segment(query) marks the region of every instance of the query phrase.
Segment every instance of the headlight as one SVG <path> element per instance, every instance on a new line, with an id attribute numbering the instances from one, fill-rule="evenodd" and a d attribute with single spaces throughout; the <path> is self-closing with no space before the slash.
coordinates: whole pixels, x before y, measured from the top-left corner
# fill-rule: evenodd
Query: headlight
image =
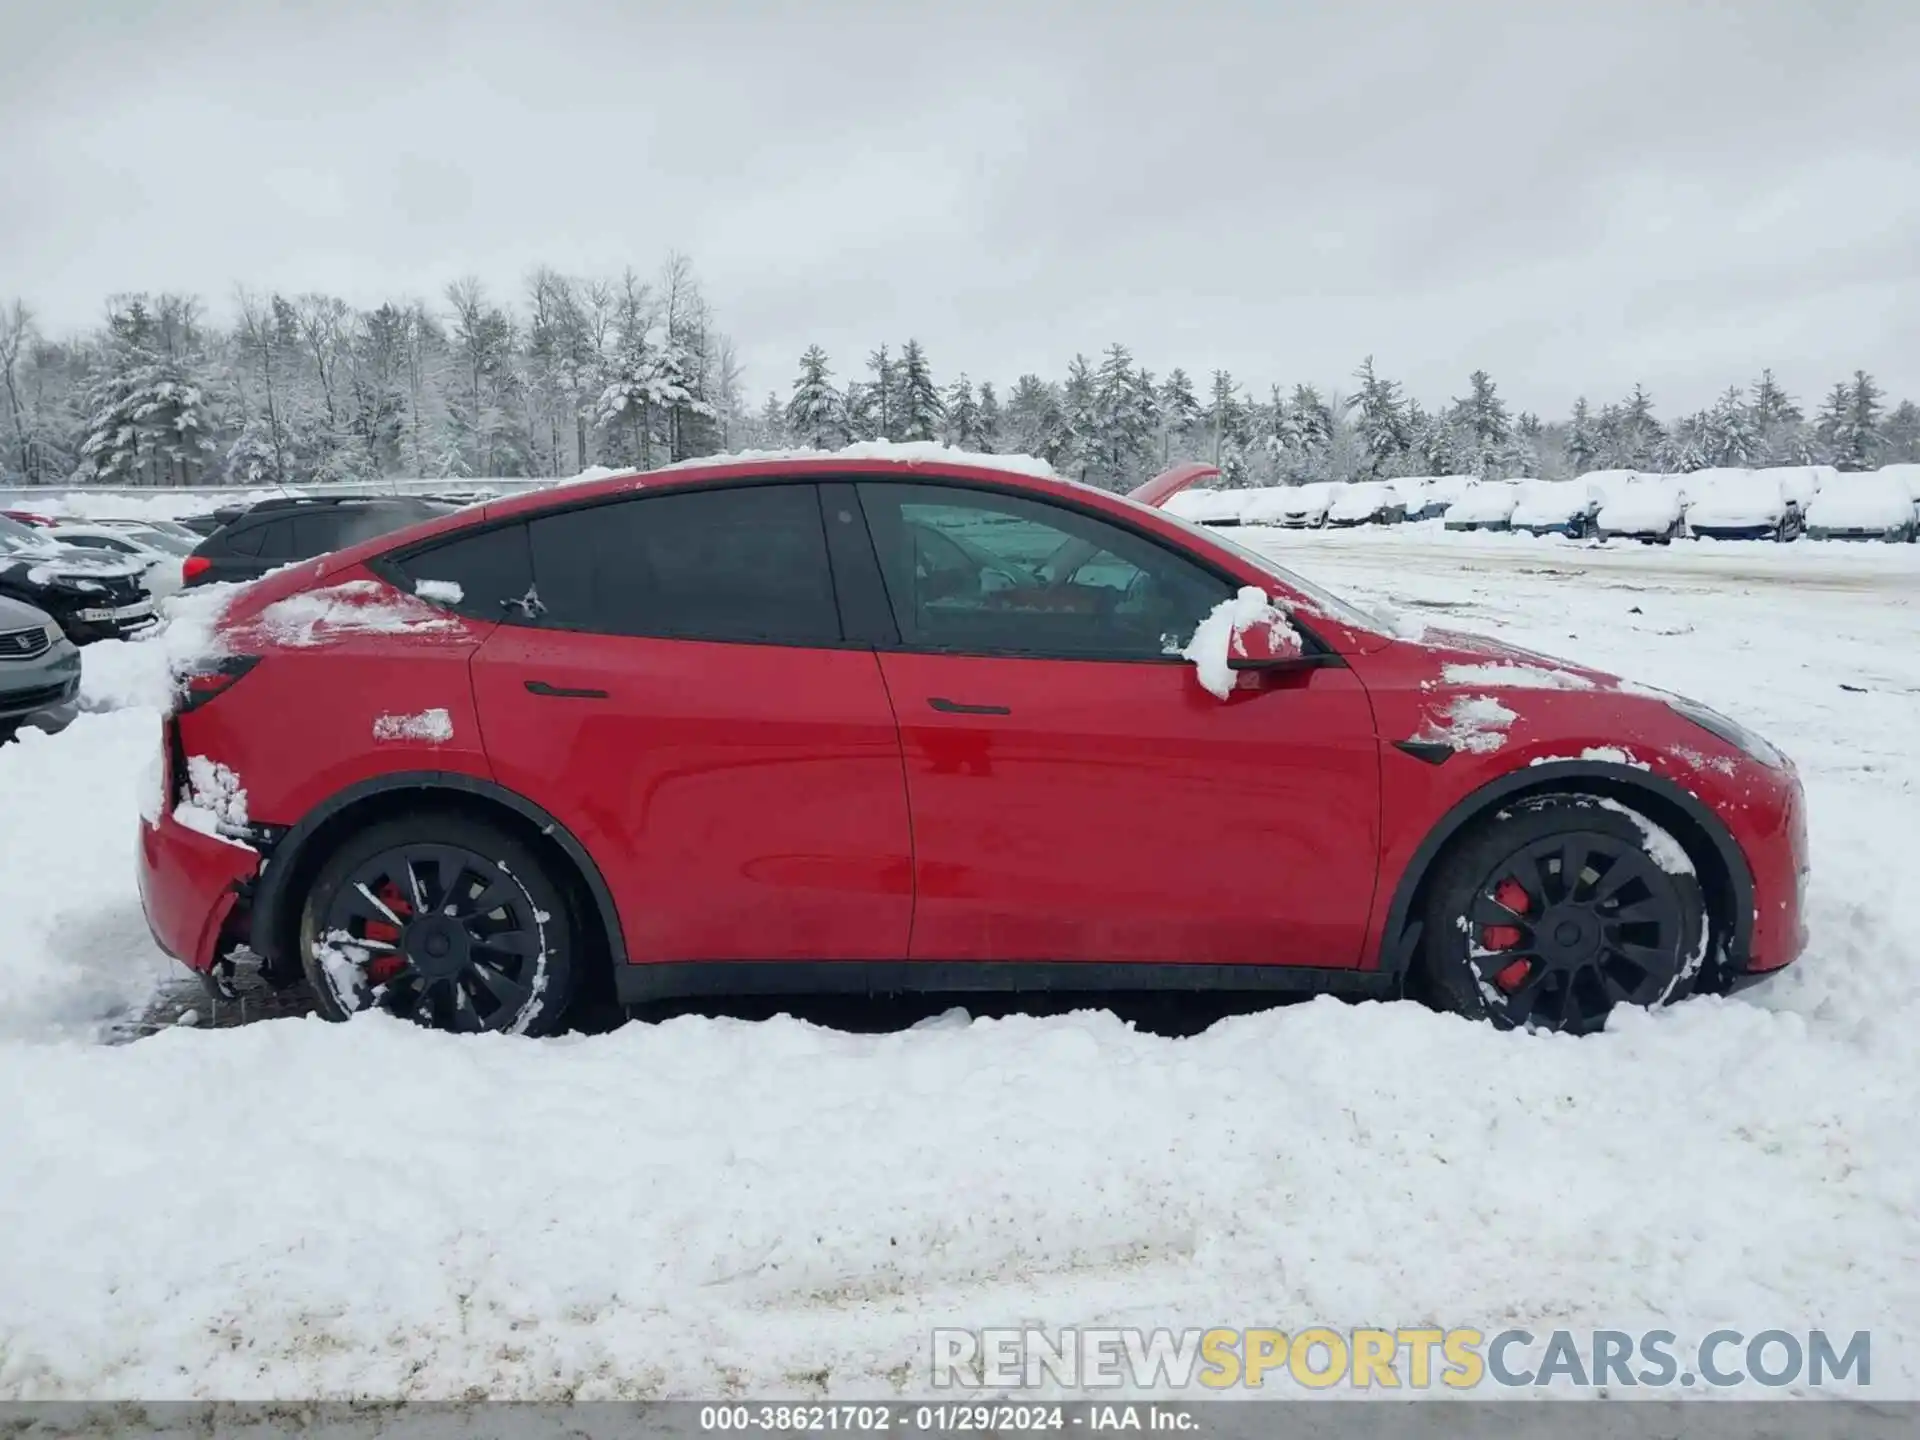
<path id="1" fill-rule="evenodd" d="M 65 637 L 63 631 L 57 622 L 49 622 L 44 628 L 46 636 L 50 646 L 57 647 L 62 643 Z"/>
<path id="2" fill-rule="evenodd" d="M 1678 714 L 1764 765 L 1779 770 L 1791 770 L 1791 764 L 1787 757 L 1761 737 L 1736 722 L 1701 704 L 1678 696 L 1669 696 L 1667 704 Z"/>

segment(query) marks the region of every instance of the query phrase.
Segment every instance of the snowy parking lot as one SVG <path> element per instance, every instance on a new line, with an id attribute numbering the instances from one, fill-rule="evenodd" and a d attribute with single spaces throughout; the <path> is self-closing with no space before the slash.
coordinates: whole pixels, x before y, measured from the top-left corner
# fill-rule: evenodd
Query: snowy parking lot
<path id="1" fill-rule="evenodd" d="M 926 1388 L 930 1329 L 940 1325 L 1441 1326 L 1714 1330 L 1872 1331 L 1872 1396 L 1920 1398 L 1920 945 L 1911 916 L 1920 780 L 1920 547 L 1698 542 L 1661 549 L 1508 536 L 1445 536 L 1426 526 L 1341 532 L 1237 531 L 1321 584 L 1434 624 L 1484 631 L 1704 700 L 1784 747 L 1802 769 L 1811 811 L 1810 949 L 1791 973 L 1742 996 L 1623 1016 L 1591 1039 L 1507 1034 L 1412 1006 L 1317 1001 L 1229 1019 L 1187 1039 L 1141 1032 L 1106 1011 L 972 1020 L 958 1012 L 893 1033 L 853 1034 L 804 1023 L 691 1017 L 548 1041 L 428 1034 L 373 1015 L 341 1027 L 297 1018 L 101 1043 L 170 976 L 143 924 L 132 871 L 138 788 L 154 759 L 163 647 L 113 643 L 86 652 L 88 715 L 0 753 L 0 1398 L 917 1395 Z"/>

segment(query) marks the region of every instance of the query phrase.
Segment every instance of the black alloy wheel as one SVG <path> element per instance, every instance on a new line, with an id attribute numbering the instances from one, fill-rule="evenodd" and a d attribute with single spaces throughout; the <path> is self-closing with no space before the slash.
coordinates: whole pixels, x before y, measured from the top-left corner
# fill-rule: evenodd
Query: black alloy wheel
<path id="1" fill-rule="evenodd" d="M 1664 1004 L 1685 994 L 1705 956 L 1706 917 L 1701 888 L 1678 842 L 1643 817 L 1587 797 L 1550 796 L 1522 802 L 1500 813 L 1442 862 L 1428 911 L 1424 979 L 1440 1007 L 1489 1019 L 1503 1027 L 1586 1033 L 1601 1029 L 1614 1007 Z"/>
<path id="2" fill-rule="evenodd" d="M 333 1020 L 374 1008 L 430 1028 L 459 1032 L 543 1033 L 560 1017 L 570 989 L 571 929 L 564 900 L 535 856 L 493 827 L 453 815 L 377 825 L 342 846 L 317 875 L 302 916 L 301 958 L 320 1013 Z"/>

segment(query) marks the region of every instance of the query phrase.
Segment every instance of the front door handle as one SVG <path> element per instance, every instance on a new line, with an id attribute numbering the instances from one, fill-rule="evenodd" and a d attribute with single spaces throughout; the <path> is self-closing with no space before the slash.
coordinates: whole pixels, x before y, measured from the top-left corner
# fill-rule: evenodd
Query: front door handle
<path id="1" fill-rule="evenodd" d="M 525 690 L 537 696 L 557 698 L 594 699 L 609 699 L 609 692 L 601 689 L 556 687 L 542 680 L 528 680 L 524 682 Z"/>
<path id="2" fill-rule="evenodd" d="M 1010 707 L 1001 705 L 992 705 L 968 704 L 941 697 L 930 697 L 928 703 L 934 710 L 944 713 L 978 715 L 1011 715 Z"/>

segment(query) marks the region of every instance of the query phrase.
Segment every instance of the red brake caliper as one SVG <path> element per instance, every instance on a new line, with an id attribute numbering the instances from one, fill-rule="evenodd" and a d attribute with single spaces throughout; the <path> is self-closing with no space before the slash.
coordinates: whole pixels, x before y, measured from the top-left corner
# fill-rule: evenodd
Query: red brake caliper
<path id="1" fill-rule="evenodd" d="M 1525 935 L 1519 926 L 1507 924 L 1491 924 L 1482 926 L 1480 939 L 1484 948 L 1496 951 L 1510 949 L 1520 944 Z M 1523 885 L 1509 876 L 1494 889 L 1493 897 L 1500 905 L 1517 915 L 1525 916 L 1529 909 L 1529 900 Z M 1493 978 L 1495 985 L 1510 994 L 1524 982 L 1532 967 L 1526 959 L 1516 959 L 1498 971 Z"/>
<path id="2" fill-rule="evenodd" d="M 382 952 L 370 960 L 366 968 L 368 984 L 376 986 L 386 983 L 407 966 L 404 957 L 396 953 Z M 390 879 L 380 887 L 377 896 L 393 913 L 404 921 L 411 914 L 411 907 Z M 363 924 L 366 939 L 397 945 L 401 932 L 400 927 L 383 920 L 368 920 Z"/>

